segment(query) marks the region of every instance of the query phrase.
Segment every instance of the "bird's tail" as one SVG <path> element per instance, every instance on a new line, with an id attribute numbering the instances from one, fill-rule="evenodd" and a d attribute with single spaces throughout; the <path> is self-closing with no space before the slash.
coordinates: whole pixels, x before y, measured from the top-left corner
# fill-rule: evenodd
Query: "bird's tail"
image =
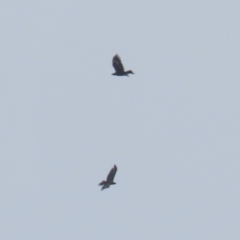
<path id="1" fill-rule="evenodd" d="M 99 183 L 99 185 L 103 185 L 107 182 L 105 181 L 103 181 Z"/>

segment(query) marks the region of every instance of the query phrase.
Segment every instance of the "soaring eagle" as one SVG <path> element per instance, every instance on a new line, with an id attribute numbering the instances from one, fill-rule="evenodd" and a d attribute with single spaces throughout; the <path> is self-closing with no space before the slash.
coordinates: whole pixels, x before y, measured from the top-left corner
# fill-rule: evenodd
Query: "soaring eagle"
<path id="1" fill-rule="evenodd" d="M 115 70 L 115 71 L 116 72 L 111 75 L 122 76 L 128 76 L 128 74 L 134 74 L 131 70 L 125 71 L 124 72 L 124 68 L 121 62 L 121 60 L 119 56 L 119 55 L 116 54 L 113 58 L 112 61 L 113 66 Z"/>
<path id="2" fill-rule="evenodd" d="M 106 189 L 104 188 L 109 188 L 111 184 L 112 185 L 117 183 L 113 182 L 115 175 L 117 171 L 117 167 L 115 164 L 114 166 L 110 171 L 107 177 L 107 179 L 105 182 L 104 180 L 100 183 L 98 184 L 101 185 L 102 185 L 102 189 L 100 190 Z"/>

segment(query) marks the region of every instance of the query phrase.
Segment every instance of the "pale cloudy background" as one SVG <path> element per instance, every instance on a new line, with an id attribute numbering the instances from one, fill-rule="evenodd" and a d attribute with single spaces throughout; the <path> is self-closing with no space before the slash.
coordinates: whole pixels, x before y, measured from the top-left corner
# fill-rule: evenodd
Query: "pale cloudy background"
<path id="1" fill-rule="evenodd" d="M 236 1 L 144 0 L 116 1 L 109 0 L 97 1 L 6 1 L 0 2 L 0 27 L 1 31 L 0 58 L 0 123 L 0 192 L 0 240 L 7 240 L 161 240 L 236 240 L 240 239 L 240 86 L 239 68 L 240 64 L 240 2 Z M 111 64 L 112 57 L 116 52 L 120 55 L 126 69 L 132 69 L 136 74 L 129 77 L 116 77 L 111 75 L 114 71 Z M 98 183 L 104 179 L 114 164 L 118 166 L 116 178 L 117 185 L 101 192 Z"/>

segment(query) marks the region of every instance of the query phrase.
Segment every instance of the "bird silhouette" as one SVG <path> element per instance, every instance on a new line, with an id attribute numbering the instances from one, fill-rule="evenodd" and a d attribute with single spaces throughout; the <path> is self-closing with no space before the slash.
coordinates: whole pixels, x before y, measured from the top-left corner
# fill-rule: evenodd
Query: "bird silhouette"
<path id="1" fill-rule="evenodd" d="M 117 183 L 113 182 L 115 175 L 117 171 L 117 167 L 115 164 L 114 166 L 110 171 L 105 182 L 104 180 L 100 183 L 98 184 L 101 185 L 102 185 L 102 189 L 100 190 L 106 189 L 104 188 L 109 188 L 111 184 L 112 185 Z"/>
<path id="2" fill-rule="evenodd" d="M 128 76 L 128 74 L 134 74 L 131 70 L 125 71 L 120 58 L 119 55 L 116 54 L 113 58 L 112 61 L 113 66 L 115 70 L 115 71 L 116 72 L 111 75 L 122 76 Z"/>

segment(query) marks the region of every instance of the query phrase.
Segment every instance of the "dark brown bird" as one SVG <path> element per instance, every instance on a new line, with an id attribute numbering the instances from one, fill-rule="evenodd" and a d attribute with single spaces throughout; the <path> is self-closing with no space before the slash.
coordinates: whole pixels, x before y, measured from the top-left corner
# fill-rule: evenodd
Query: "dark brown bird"
<path id="1" fill-rule="evenodd" d="M 106 181 L 102 181 L 102 182 L 98 184 L 101 185 L 102 185 L 102 189 L 100 190 L 106 189 L 104 188 L 109 188 L 111 184 L 112 185 L 117 183 L 113 182 L 115 175 L 117 171 L 117 167 L 115 164 L 114 166 L 110 171 L 107 177 L 107 180 Z"/>
<path id="2" fill-rule="evenodd" d="M 124 72 L 124 68 L 121 62 L 121 59 L 120 58 L 117 54 L 113 57 L 112 62 L 113 66 L 115 70 L 115 71 L 116 72 L 111 75 L 122 76 L 128 76 L 128 74 L 134 74 L 131 70 L 125 71 Z"/>

